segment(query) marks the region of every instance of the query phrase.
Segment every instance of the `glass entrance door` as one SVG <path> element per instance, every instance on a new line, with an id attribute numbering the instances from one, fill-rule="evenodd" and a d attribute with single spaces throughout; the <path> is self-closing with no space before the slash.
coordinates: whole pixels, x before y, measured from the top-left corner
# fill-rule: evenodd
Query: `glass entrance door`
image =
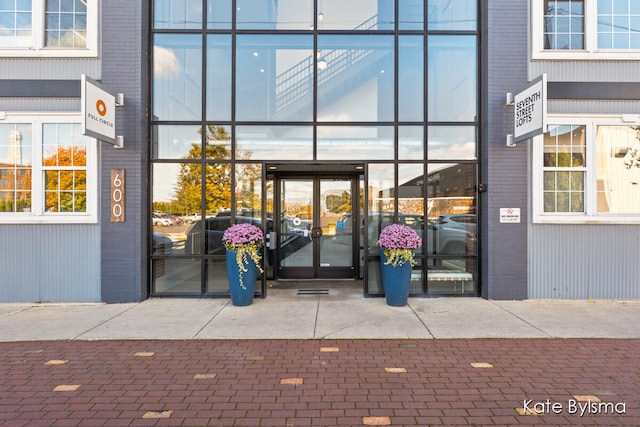
<path id="1" fill-rule="evenodd" d="M 354 206 L 354 195 L 355 181 L 353 177 L 338 177 L 334 178 L 314 177 L 291 178 L 287 177 L 278 179 L 278 214 L 280 219 L 278 233 L 278 279 L 347 279 L 356 277 L 355 253 L 357 233 L 354 233 L 353 221 L 355 217 Z"/>

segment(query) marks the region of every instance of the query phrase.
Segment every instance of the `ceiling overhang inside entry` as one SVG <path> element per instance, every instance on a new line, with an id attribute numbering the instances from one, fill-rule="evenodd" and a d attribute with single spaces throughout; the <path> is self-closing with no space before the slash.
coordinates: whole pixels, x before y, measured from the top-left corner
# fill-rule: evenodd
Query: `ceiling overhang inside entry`
<path id="1" fill-rule="evenodd" d="M 347 173 L 351 174 L 364 172 L 364 164 L 354 163 L 350 164 L 336 163 L 303 163 L 272 163 L 266 165 L 268 172 L 275 172 L 318 173 Z"/>

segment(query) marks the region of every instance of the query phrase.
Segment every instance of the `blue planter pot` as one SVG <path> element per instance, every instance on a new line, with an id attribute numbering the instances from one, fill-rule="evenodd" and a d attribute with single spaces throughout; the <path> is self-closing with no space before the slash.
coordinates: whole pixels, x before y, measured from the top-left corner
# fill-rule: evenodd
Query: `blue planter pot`
<path id="1" fill-rule="evenodd" d="M 246 306 L 252 304 L 254 296 L 256 283 L 258 274 L 258 268 L 251 258 L 247 256 L 247 262 L 243 263 L 248 271 L 241 272 L 236 261 L 236 251 L 226 250 L 226 256 L 227 272 L 230 290 L 232 304 L 236 306 Z M 240 273 L 242 273 L 242 282 L 240 279 Z M 241 286 L 241 282 L 244 287 Z"/>
<path id="2" fill-rule="evenodd" d="M 394 268 L 391 264 L 385 265 L 387 258 L 382 249 L 381 252 L 381 269 L 383 286 L 387 305 L 401 307 L 407 304 L 410 286 L 412 268 L 409 261 Z"/>

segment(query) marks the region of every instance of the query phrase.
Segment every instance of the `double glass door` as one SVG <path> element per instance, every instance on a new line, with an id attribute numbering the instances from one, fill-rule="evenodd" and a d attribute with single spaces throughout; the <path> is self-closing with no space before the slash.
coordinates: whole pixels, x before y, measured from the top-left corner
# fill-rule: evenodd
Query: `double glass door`
<path id="1" fill-rule="evenodd" d="M 357 231 L 354 227 L 357 202 L 356 181 L 354 177 L 282 177 L 277 180 L 278 219 L 278 253 L 277 276 L 281 279 L 344 279 L 355 278 L 357 273 L 356 265 Z"/>

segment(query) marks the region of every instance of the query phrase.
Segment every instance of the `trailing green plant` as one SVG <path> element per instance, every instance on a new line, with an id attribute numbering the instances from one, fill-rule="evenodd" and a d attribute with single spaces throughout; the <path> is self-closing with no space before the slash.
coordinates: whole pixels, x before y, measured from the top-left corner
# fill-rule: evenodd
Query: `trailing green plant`
<path id="1" fill-rule="evenodd" d="M 394 267 L 400 266 L 408 262 L 413 266 L 415 263 L 413 250 L 422 245 L 422 240 L 415 230 L 408 226 L 399 224 L 390 224 L 381 231 L 378 243 L 387 258 L 385 265 L 391 265 Z"/>
<path id="2" fill-rule="evenodd" d="M 259 271 L 263 273 L 261 266 L 261 255 L 260 250 L 264 243 L 264 235 L 261 229 L 255 225 L 251 224 L 235 224 L 224 231 L 222 240 L 226 250 L 235 251 L 236 264 L 239 270 L 239 283 L 242 289 L 246 289 L 243 280 L 243 273 L 247 272 L 246 266 L 249 262 L 249 259 L 253 260 Z"/>

